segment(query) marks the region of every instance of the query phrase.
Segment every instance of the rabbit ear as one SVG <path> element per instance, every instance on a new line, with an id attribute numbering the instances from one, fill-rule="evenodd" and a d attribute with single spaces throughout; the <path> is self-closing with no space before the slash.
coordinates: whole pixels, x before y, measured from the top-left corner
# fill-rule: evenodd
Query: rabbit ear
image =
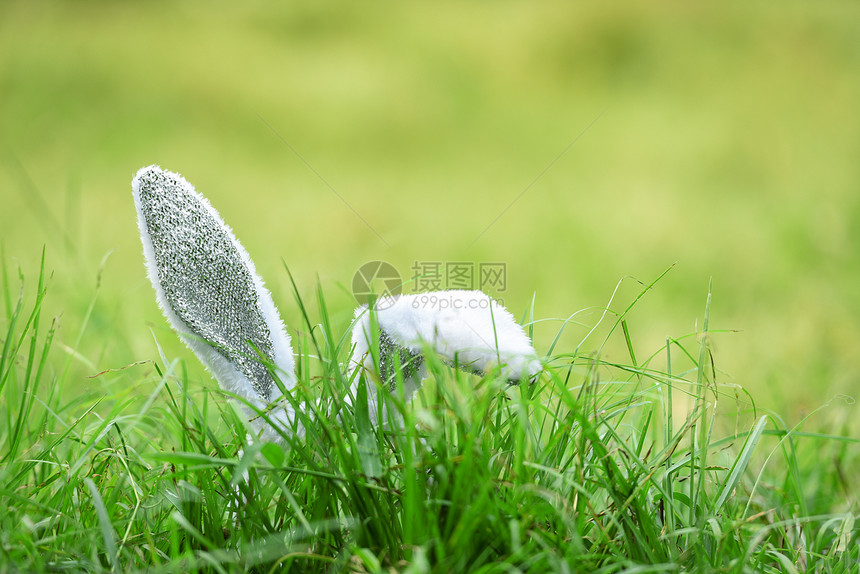
<path id="1" fill-rule="evenodd" d="M 485 373 L 498 366 L 503 376 L 513 383 L 530 378 L 537 374 L 542 368 L 536 352 L 523 329 L 503 306 L 481 291 L 451 290 L 378 299 L 374 309 L 379 329 L 380 358 L 378 368 L 384 383 L 390 384 L 393 379 L 391 354 L 399 352 L 405 380 L 412 379 L 410 389 L 414 390 L 423 375 L 420 365 L 420 354 L 428 344 L 442 358 L 466 370 Z M 362 368 L 373 371 L 373 361 L 369 352 L 372 340 L 370 312 L 363 306 L 356 309 L 356 320 L 352 333 L 354 349 L 352 369 Z"/>
<path id="2" fill-rule="evenodd" d="M 181 176 L 154 165 L 140 169 L 132 181 L 133 192 L 148 273 L 165 316 L 180 336 L 225 389 L 261 406 L 273 399 L 278 390 L 266 364 L 272 365 L 287 390 L 295 385 L 294 362 L 289 336 L 268 291 L 259 277 L 249 256 L 213 207 Z"/>
<path id="3" fill-rule="evenodd" d="M 358 372 L 363 371 L 368 375 L 378 373 L 380 383 L 390 391 L 394 391 L 397 379 L 397 373 L 395 369 L 399 368 L 402 376 L 405 400 L 408 401 L 420 385 L 426 373 L 425 360 L 421 349 L 415 350 L 398 343 L 380 324 L 380 307 L 369 309 L 366 304 L 355 309 L 352 331 L 352 353 L 349 366 L 350 378 L 354 381 L 353 386 L 358 383 Z M 376 386 L 368 385 L 369 413 L 372 422 L 376 424 L 378 412 Z M 374 365 L 374 358 L 371 350 L 375 340 L 378 341 L 378 363 Z"/>

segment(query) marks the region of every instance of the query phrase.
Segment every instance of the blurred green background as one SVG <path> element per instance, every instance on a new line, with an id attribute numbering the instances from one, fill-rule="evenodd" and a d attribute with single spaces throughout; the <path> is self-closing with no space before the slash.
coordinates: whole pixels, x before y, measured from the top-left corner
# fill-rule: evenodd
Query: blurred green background
<path id="1" fill-rule="evenodd" d="M 620 280 L 630 275 L 648 283 L 676 261 L 677 265 L 635 309 L 629 323 L 638 354 L 646 356 L 664 344 L 665 337 L 694 332 L 704 310 L 709 278 L 713 278 L 712 328 L 738 330 L 713 338 L 720 381 L 744 384 L 763 405 L 779 409 L 790 425 L 838 393 L 854 394 L 860 380 L 860 49 L 857 2 L 601 3 L 341 3 L 53 2 L 37 0 L 0 4 L 0 237 L 10 266 L 20 265 L 32 285 L 42 244 L 47 245 L 52 312 L 61 315 L 60 340 L 75 361 L 82 386 L 95 390 L 103 381 L 85 377 L 99 370 L 157 357 L 150 327 L 171 353 L 189 355 L 166 330 L 144 272 L 129 183 L 137 169 L 152 162 L 185 175 L 220 211 L 254 258 L 289 326 L 301 326 L 282 258 L 310 302 L 318 277 L 341 329 L 347 328 L 354 303 L 349 286 L 358 266 L 376 258 L 393 263 L 407 279 L 414 261 L 506 262 L 508 286 L 499 296 L 519 318 L 534 296 L 537 318 L 565 318 L 582 309 L 562 351 L 570 351 L 592 326 Z M 545 352 L 561 323 L 546 320 L 536 329 L 535 346 Z M 642 287 L 628 278 L 613 307 L 621 310 Z M 77 337 L 98 282 L 99 291 L 86 331 Z M 628 361 L 617 344 L 606 352 Z"/>

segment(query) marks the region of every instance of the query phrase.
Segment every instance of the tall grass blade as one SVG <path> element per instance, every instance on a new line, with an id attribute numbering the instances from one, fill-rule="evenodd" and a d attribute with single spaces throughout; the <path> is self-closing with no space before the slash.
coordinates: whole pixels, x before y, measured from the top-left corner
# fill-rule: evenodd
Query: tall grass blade
<path id="1" fill-rule="evenodd" d="M 104 502 L 94 482 L 89 477 L 85 477 L 84 483 L 89 491 L 91 496 L 101 530 L 102 539 L 109 563 L 112 571 L 118 573 L 122 571 L 118 560 L 116 540 L 117 536 L 112 524 Z"/>
<path id="2" fill-rule="evenodd" d="M 761 416 L 757 421 L 752 431 L 748 435 L 740 452 L 734 461 L 728 476 L 725 481 L 721 490 L 711 509 L 711 513 L 717 513 L 732 494 L 746 469 L 751 459 L 756 446 L 764 431 L 767 420 L 767 416 Z"/>

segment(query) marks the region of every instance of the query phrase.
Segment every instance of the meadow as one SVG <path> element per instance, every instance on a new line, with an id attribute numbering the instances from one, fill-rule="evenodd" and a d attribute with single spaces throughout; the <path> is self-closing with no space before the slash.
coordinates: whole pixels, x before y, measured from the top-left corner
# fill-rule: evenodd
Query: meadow
<path id="1" fill-rule="evenodd" d="M 701 5 L 472 3 L 280 6 L 36 1 L 0 5 L 0 486 L 0 571 L 572 571 L 857 571 L 858 427 L 855 400 L 860 370 L 860 115 L 860 53 L 856 39 L 857 6 L 847 2 Z M 252 255 L 296 341 L 303 391 L 328 406 L 305 443 L 280 446 L 247 440 L 244 419 L 164 322 L 145 274 L 129 183 L 137 168 L 153 163 L 184 174 L 218 208 Z M 401 432 L 370 427 L 366 410 L 344 406 L 346 339 L 354 306 L 353 277 L 362 264 L 379 260 L 395 266 L 409 291 L 419 290 L 427 268 L 502 264 L 506 280 L 489 288 L 527 327 L 548 367 L 535 386 L 511 387 L 436 365 L 420 396 L 408 406 L 391 399 L 408 421 Z"/>

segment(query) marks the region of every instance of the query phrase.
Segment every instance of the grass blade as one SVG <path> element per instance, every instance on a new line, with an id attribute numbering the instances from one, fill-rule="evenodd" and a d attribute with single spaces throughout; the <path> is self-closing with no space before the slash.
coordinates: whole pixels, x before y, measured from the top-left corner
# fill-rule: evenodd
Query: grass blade
<path id="1" fill-rule="evenodd" d="M 748 435 L 740 452 L 736 458 L 721 490 L 711 509 L 712 514 L 719 512 L 723 505 L 734 490 L 747 467 L 752 457 L 755 448 L 764 431 L 767 420 L 767 416 L 761 416 L 757 421 L 752 431 Z"/>
<path id="2" fill-rule="evenodd" d="M 112 524 L 103 500 L 94 482 L 88 477 L 84 479 L 84 483 L 89 491 L 94 505 L 101 530 L 102 538 L 107 556 L 113 572 L 121 572 L 117 554 L 117 546 L 116 544 L 117 536 Z"/>

